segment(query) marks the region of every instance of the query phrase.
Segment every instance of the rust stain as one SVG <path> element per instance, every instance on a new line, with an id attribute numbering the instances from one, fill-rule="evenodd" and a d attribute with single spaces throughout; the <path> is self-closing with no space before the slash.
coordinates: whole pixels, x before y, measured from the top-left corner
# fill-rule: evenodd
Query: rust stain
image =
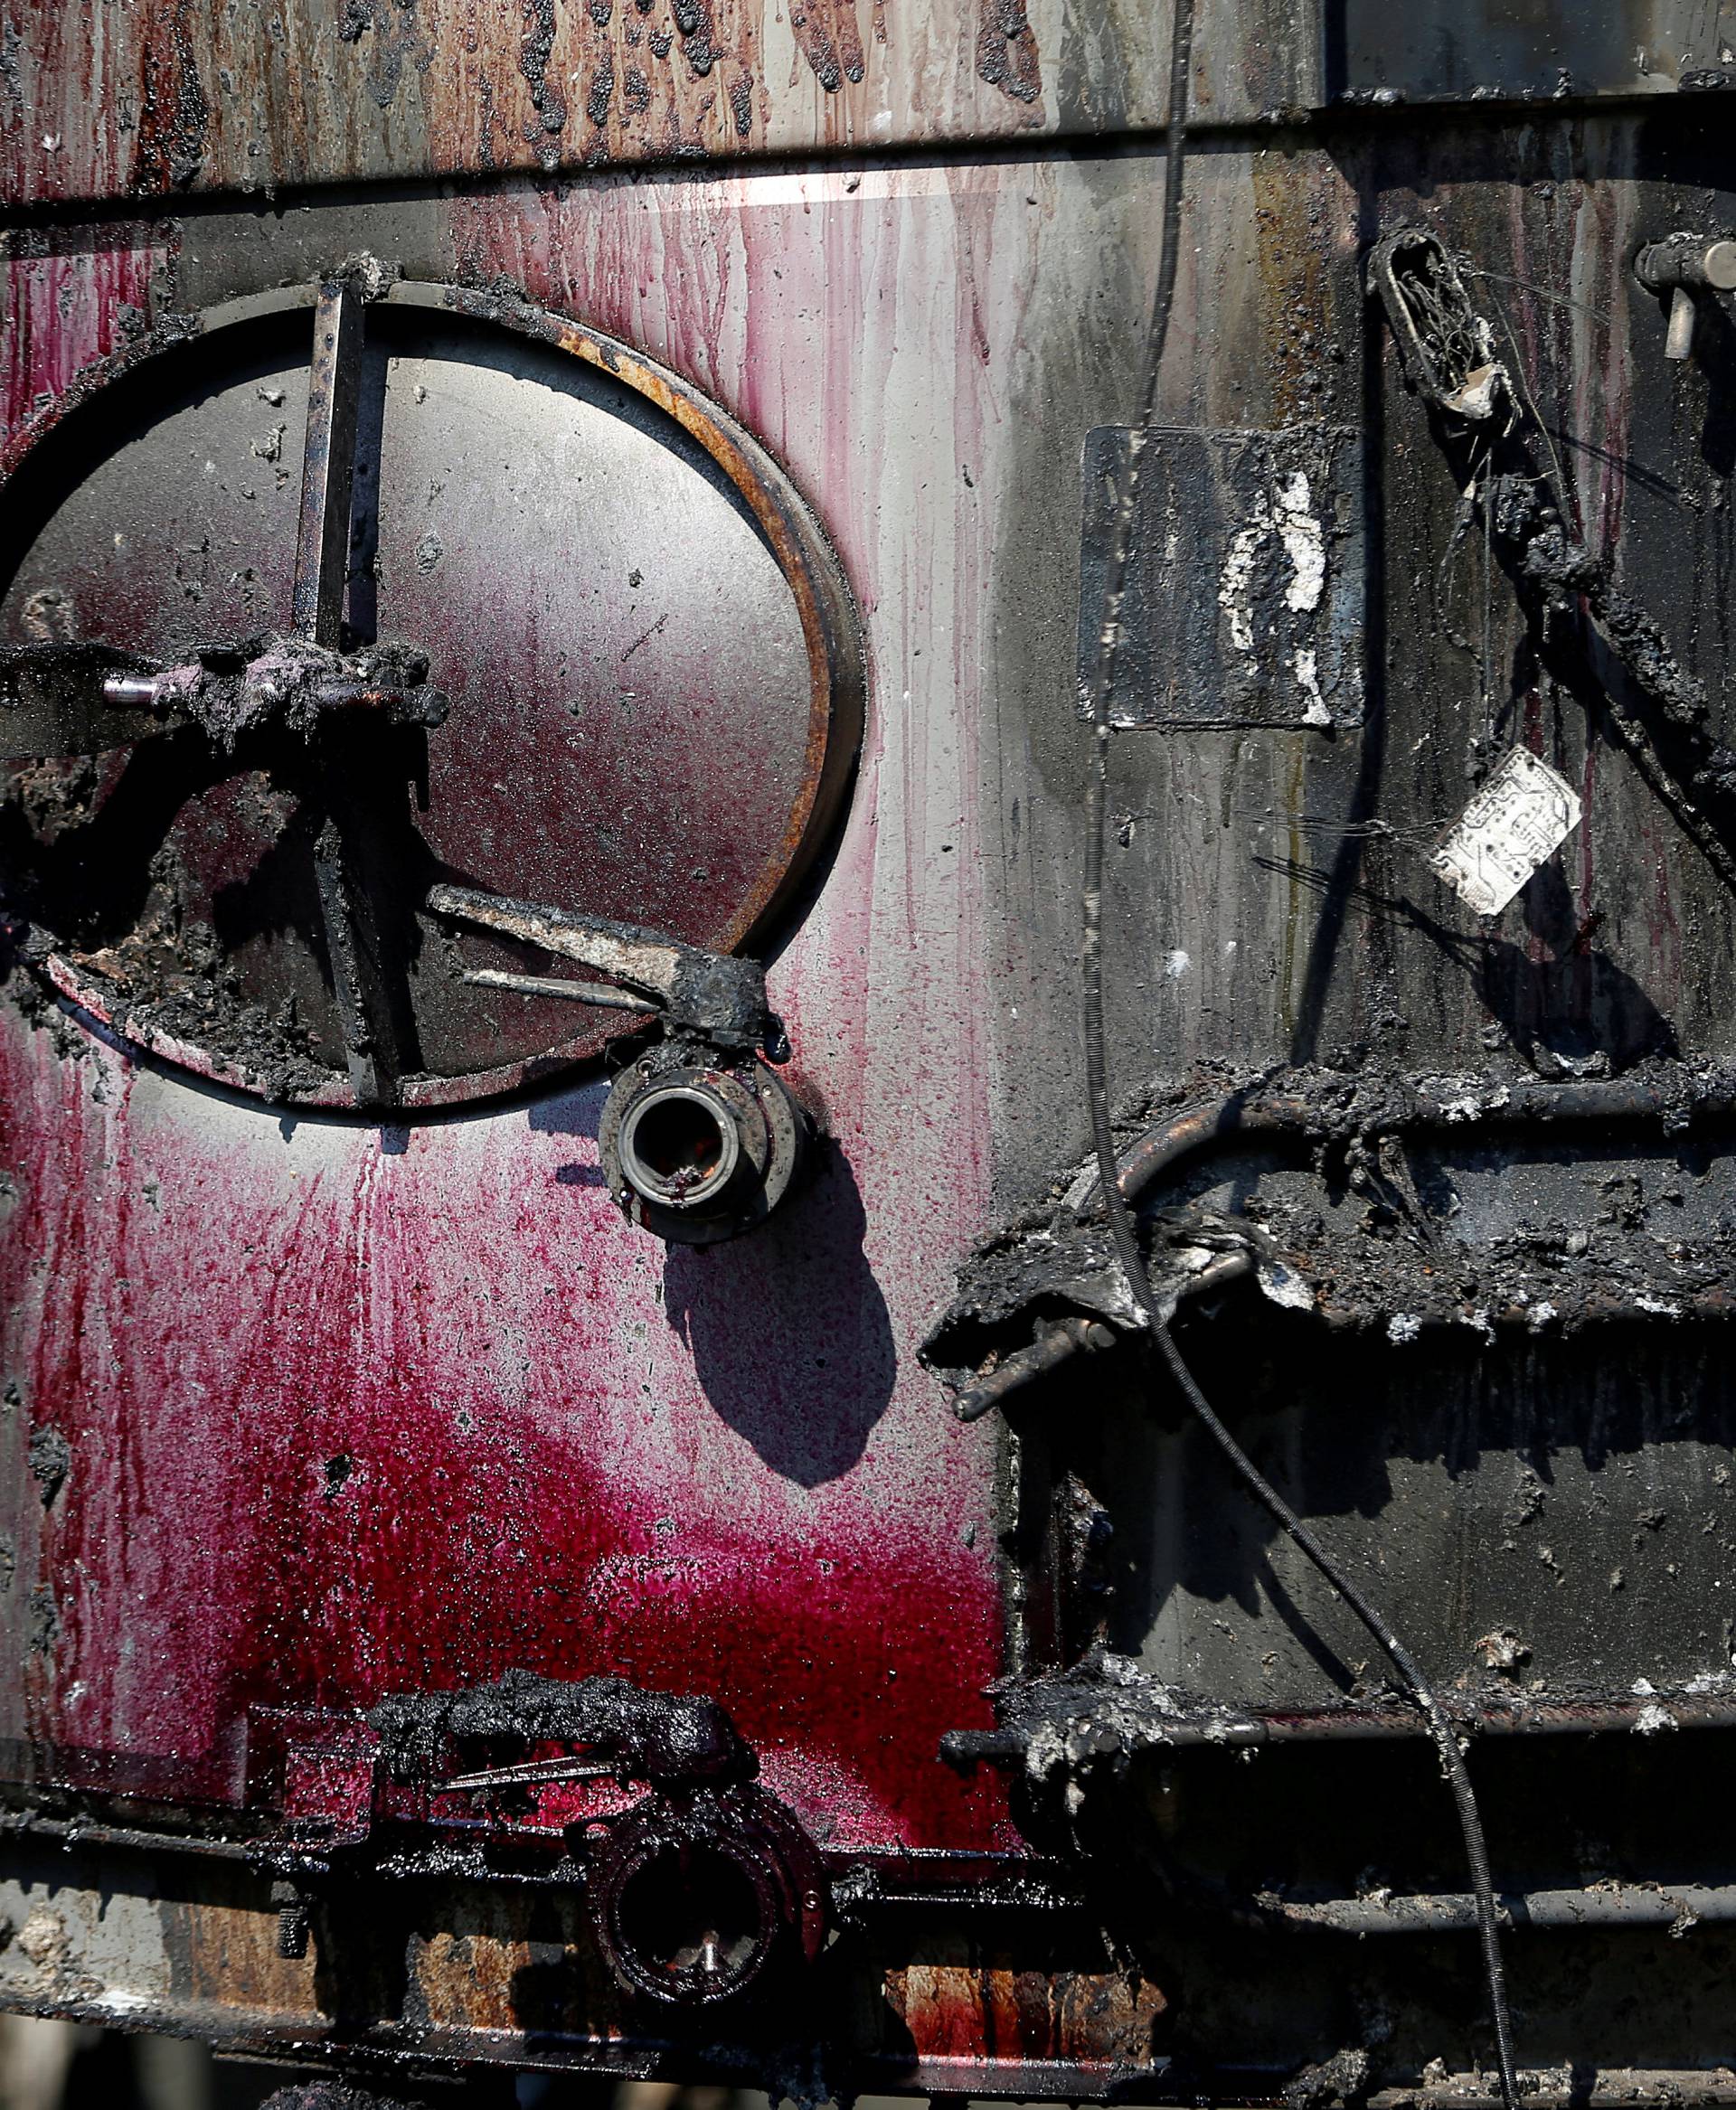
<path id="1" fill-rule="evenodd" d="M 987 2060 L 1012 2065 L 1031 2061 L 1064 2059 L 1086 2067 L 1149 2062 L 1155 2029 L 1167 2004 L 1161 1989 L 1140 1977 L 1104 1973 L 1050 1973 L 1017 1968 L 1008 1957 L 997 1957 L 988 1964 L 920 1963 L 886 1972 L 884 1998 L 924 2060 Z"/>
<path id="2" fill-rule="evenodd" d="M 500 167 L 542 169 L 815 148 L 863 140 L 960 138 L 1054 127 L 1027 0 L 954 0 L 902 16 L 884 1 L 793 0 L 788 13 L 770 0 L 288 0 L 263 21 L 254 9 L 202 10 L 191 0 L 141 0 L 137 11 L 96 7 L 33 10 L 0 52 L 0 193 L 30 202 L 439 174 Z M 790 77 L 771 81 L 768 60 L 782 58 L 788 23 Z"/>
<path id="3" fill-rule="evenodd" d="M 165 1950 L 176 1963 L 185 1983 L 177 1989 L 189 2002 L 292 2014 L 317 2014 L 320 2010 L 314 1955 L 293 1960 L 278 1955 L 277 1912 L 249 1910 L 209 1901 L 193 1904 L 175 1901 L 162 1904 Z"/>
<path id="4" fill-rule="evenodd" d="M 199 176 L 205 161 L 212 108 L 200 75 L 197 54 L 203 33 L 190 0 L 154 0 L 146 10 L 133 181 L 135 189 L 152 193 L 187 188 Z"/>
<path id="5" fill-rule="evenodd" d="M 463 42 L 457 66 L 442 65 L 424 83 L 431 159 L 441 167 L 464 166 L 473 141 L 483 142 L 488 161 L 521 165 L 527 156 L 543 166 L 706 155 L 763 145 L 764 132 L 752 89 L 760 71 L 760 24 L 757 11 L 737 0 L 678 0 L 669 12 L 641 6 L 638 0 L 595 0 L 563 5 L 557 0 L 521 0 L 521 33 L 510 71 L 502 65 L 499 38 L 472 29 Z"/>
<path id="6" fill-rule="evenodd" d="M 500 1930 L 458 1931 L 443 1929 L 412 1943 L 410 1969 L 416 1992 L 431 2027 L 514 2031 L 522 2027 L 515 1983 L 533 1964 L 536 1957 L 530 1941 Z"/>
<path id="7" fill-rule="evenodd" d="M 1279 423 L 1319 416 L 1321 407 L 1323 355 L 1333 338 L 1332 276 L 1326 268 L 1321 203 L 1316 187 L 1296 180 L 1292 174 L 1255 158 L 1250 173 L 1257 233 L 1252 249 L 1262 296 L 1257 310 L 1271 380 L 1273 410 Z"/>

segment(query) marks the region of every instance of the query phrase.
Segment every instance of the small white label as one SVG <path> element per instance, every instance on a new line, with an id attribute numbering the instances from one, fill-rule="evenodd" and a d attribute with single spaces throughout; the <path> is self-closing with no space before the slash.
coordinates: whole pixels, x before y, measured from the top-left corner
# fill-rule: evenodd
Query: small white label
<path id="1" fill-rule="evenodd" d="M 1581 820 L 1581 801 L 1566 779 L 1530 751 L 1515 748 L 1505 758 L 1443 837 L 1429 860 L 1433 870 L 1481 917 L 1493 917 L 1505 908 Z"/>

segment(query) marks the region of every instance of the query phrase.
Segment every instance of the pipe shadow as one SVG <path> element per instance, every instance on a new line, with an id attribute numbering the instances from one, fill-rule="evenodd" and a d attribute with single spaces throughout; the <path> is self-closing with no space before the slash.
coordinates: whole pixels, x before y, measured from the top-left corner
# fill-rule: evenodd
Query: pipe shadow
<path id="1" fill-rule="evenodd" d="M 1674 1025 L 1637 980 L 1591 941 L 1596 925 L 1581 921 L 1558 860 L 1552 859 L 1533 876 L 1519 898 L 1527 929 L 1550 953 L 1540 959 L 1514 941 L 1487 934 L 1458 932 L 1404 895 L 1299 865 L 1294 860 L 1260 858 L 1254 862 L 1301 888 L 1333 893 L 1347 913 L 1352 907 L 1401 922 L 1422 937 L 1470 979 L 1477 1000 L 1533 1069 L 1546 1077 L 1580 1072 L 1601 1060 L 1612 1074 L 1646 1058 L 1680 1053 Z"/>
<path id="2" fill-rule="evenodd" d="M 703 1389 L 714 1409 L 778 1475 L 811 1489 L 838 1478 L 855 1465 L 892 1399 L 896 1375 L 895 1344 L 888 1306 L 862 1246 L 867 1219 L 854 1176 L 840 1148 L 827 1138 L 815 1145 L 816 1164 L 800 1189 L 762 1226 L 744 1237 L 709 1247 L 670 1247 L 665 1259 L 663 1298 L 670 1323 L 690 1348 Z"/>

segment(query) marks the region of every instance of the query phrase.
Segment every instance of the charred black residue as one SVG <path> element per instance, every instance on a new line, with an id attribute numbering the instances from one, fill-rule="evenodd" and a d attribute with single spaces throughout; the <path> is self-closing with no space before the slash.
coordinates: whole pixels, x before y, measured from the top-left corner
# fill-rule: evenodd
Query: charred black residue
<path id="1" fill-rule="evenodd" d="M 336 30 L 340 42 L 355 43 L 371 30 L 375 37 L 367 76 L 367 91 L 379 108 L 388 109 L 396 99 L 407 61 L 425 72 L 432 62 L 432 53 L 421 35 L 416 12 L 416 0 L 345 0 Z"/>
<path id="2" fill-rule="evenodd" d="M 27 1455 L 29 1472 L 37 1483 L 42 1506 L 46 1509 L 52 1507 L 64 1484 L 71 1470 L 71 1455 L 70 1445 L 63 1432 L 52 1425 L 33 1429 L 28 1442 Z"/>
<path id="3" fill-rule="evenodd" d="M 545 165 L 552 166 L 559 155 L 552 139 L 564 128 L 568 116 L 566 101 L 558 86 L 549 79 L 549 66 L 557 27 L 557 0 L 523 0 L 526 28 L 520 44 L 519 69 L 529 86 L 538 121 L 534 127 L 527 127 L 525 137 Z"/>
<path id="4" fill-rule="evenodd" d="M 864 62 L 853 5 L 834 10 L 830 0 L 805 0 L 805 4 L 791 6 L 790 24 L 799 46 L 821 87 L 828 93 L 837 92 L 845 78 L 855 83 L 864 78 Z"/>
<path id="5" fill-rule="evenodd" d="M 291 1003 L 272 1012 L 242 997 L 225 948 L 212 926 L 187 914 L 183 900 L 184 876 L 172 847 L 159 848 L 146 862 L 139 911 L 126 929 L 114 928 L 112 900 L 105 900 L 102 882 L 115 881 L 112 866 L 89 866 L 90 828 L 103 833 L 94 808 L 96 772 L 89 764 L 68 768 L 47 765 L 14 772 L 0 813 L 0 846 L 5 852 L 5 905 L 16 918 L 12 951 L 24 973 L 8 976 L 7 994 L 29 1022 L 54 1034 L 58 1052 L 70 1059 L 88 1048 L 88 1040 L 66 1016 L 50 976 L 52 961 L 63 958 L 102 996 L 108 1014 L 124 1035 L 146 1041 L 156 1036 L 216 1047 L 278 1098 L 302 1097 L 330 1082 L 333 1074 L 316 1057 L 317 1036 L 297 1019 Z"/>
<path id="6" fill-rule="evenodd" d="M 61 1636 L 62 1624 L 52 1588 L 44 1583 L 33 1588 L 28 1600 L 25 1616 L 25 1643 L 29 1653 L 41 1655 L 51 1655 Z"/>
<path id="7" fill-rule="evenodd" d="M 146 193 L 184 188 L 194 182 L 203 167 L 211 108 L 199 72 L 197 55 L 203 44 L 200 14 L 189 0 L 176 0 L 165 22 L 146 31 L 143 89 L 138 116 L 133 188 Z"/>
<path id="8" fill-rule="evenodd" d="M 386 640 L 347 654 L 328 650 L 297 636 L 272 636 L 207 650 L 195 661 L 161 673 L 156 709 L 200 727 L 222 754 L 232 755 L 244 737 L 273 723 L 306 740 L 331 712 L 380 702 L 401 722 L 437 724 L 446 716 L 446 698 L 426 687 L 429 656 L 419 648 Z"/>
<path id="9" fill-rule="evenodd" d="M 586 113 L 590 124 L 600 128 L 607 123 L 614 93 L 615 77 L 612 60 L 606 57 L 593 72 L 587 95 Z"/>
<path id="10" fill-rule="evenodd" d="M 76 981 L 77 999 L 116 1032 L 148 1047 L 168 1041 L 200 1046 L 275 1097 L 302 1097 L 331 1086 L 333 1074 L 319 1060 L 320 1028 L 308 1026 L 297 1005 L 318 997 L 311 989 L 288 992 L 269 1008 L 249 997 L 232 950 L 246 915 L 231 896 L 198 896 L 162 823 L 194 790 L 252 770 L 291 787 L 269 813 L 309 861 L 321 797 L 310 772 L 338 779 L 344 761 L 332 753 L 322 723 L 335 705 L 344 741 L 355 739 L 358 702 L 389 702 L 427 662 L 419 652 L 387 645 L 339 655 L 282 637 L 206 651 L 198 661 L 151 675 L 179 722 L 103 764 L 75 758 L 14 768 L 0 798 L 0 899 L 14 924 L 11 951 L 49 984 L 32 999 L 21 977 L 12 986 L 38 1021 L 60 1031 L 63 1018 L 52 979 Z M 316 951 L 325 941 L 310 892 L 297 909 Z M 383 722 L 361 732 L 397 742 Z M 387 767 L 408 766 L 395 746 Z"/>
<path id="11" fill-rule="evenodd" d="M 1736 1074 L 1655 1060 L 1616 1079 L 1547 1082 L 1515 1075 L 1410 1080 L 1385 1072 L 1288 1071 L 1157 1121 L 1122 1152 L 1122 1185 L 1140 1203 L 1140 1232 L 1160 1301 L 1172 1305 L 1235 1287 L 1331 1328 L 1378 1335 L 1403 1350 L 1434 1328 L 1464 1328 L 1486 1343 L 1565 1341 L 1591 1323 L 1663 1323 L 1736 1316 L 1736 1268 L 1722 1213 L 1703 1183 L 1691 1215 L 1680 1154 L 1728 1167 Z M 960 1271 L 958 1293 L 924 1340 L 921 1359 L 962 1392 L 958 1410 L 967 1419 L 1080 1352 L 1143 1330 L 1082 1170 L 1051 1200 L 983 1242 Z M 1483 1227 L 1468 1203 L 1479 1163 L 1501 1167 L 1502 1209 Z M 1226 1175 L 1194 1160 L 1235 1150 L 1237 1203 L 1218 1214 L 1211 1197 Z M 1271 1164 L 1273 1153 L 1302 1162 L 1289 1173 Z"/>
<path id="12" fill-rule="evenodd" d="M 954 1732 L 943 1741 L 942 1755 L 955 1764 L 970 1765 L 984 1757 L 1014 1758 L 1029 1779 L 1043 1783 L 1086 1777 L 1098 1769 L 1118 1773 L 1135 1756 L 1180 1742 L 1177 1731 L 1185 1721 L 1196 1736 L 1213 1729 L 1228 1743 L 1243 1724 L 1236 1710 L 1212 1707 L 1150 1675 L 1141 1665 L 1094 1644 L 1076 1664 L 1040 1678 L 1007 1684 L 995 1692 L 996 1732 Z"/>
<path id="13" fill-rule="evenodd" d="M 480 114 L 480 122 L 476 137 L 476 153 L 479 168 L 491 172 L 498 166 L 494 136 L 497 127 L 504 131 L 507 129 L 495 107 L 494 85 L 486 71 L 483 69 L 477 74 L 476 88 Z"/>
<path id="14" fill-rule="evenodd" d="M 379 1702 L 367 1718 L 382 1739 L 384 1762 L 395 1777 L 427 1781 L 450 1771 L 448 1746 L 561 1742 L 590 1747 L 618 1760 L 622 1774 L 657 1782 L 747 1780 L 758 1765 L 722 1707 L 707 1699 L 646 1691 L 619 1677 L 599 1676 L 568 1683 L 514 1669 L 493 1684 L 458 1691 L 403 1694 Z"/>
<path id="15" fill-rule="evenodd" d="M 978 77 L 1011 99 L 1027 104 L 1036 103 L 1042 93 L 1040 57 L 1023 0 L 982 0 L 976 46 Z"/>
<path id="16" fill-rule="evenodd" d="M 263 2103 L 260 2110 L 392 2110 L 392 2106 L 374 2091 L 354 2087 L 343 2080 L 324 2078 L 293 2085 L 274 2091 Z"/>
<path id="17" fill-rule="evenodd" d="M 1005 1346 L 1028 1341 L 1035 1326 L 1075 1313 L 1129 1327 L 1137 1323 L 1127 1288 L 1118 1268 L 1106 1224 L 1079 1222 L 1065 1211 L 1025 1219 L 982 1241 L 960 1271 L 958 1293 L 931 1327 L 920 1348 L 923 1361 L 953 1384 L 966 1384 Z M 1162 1273 L 1157 1252 L 1149 1256 L 1155 1271 Z"/>
<path id="18" fill-rule="evenodd" d="M 684 55 L 695 77 L 704 77 L 710 73 L 717 56 L 713 19 L 707 0 L 674 0 L 672 11 L 675 27 L 682 39 Z"/>
<path id="19" fill-rule="evenodd" d="M 15 26 L 8 23 L 0 25 L 0 89 L 15 109 L 22 110 L 24 103 L 24 94 L 18 58 L 23 41 Z"/>

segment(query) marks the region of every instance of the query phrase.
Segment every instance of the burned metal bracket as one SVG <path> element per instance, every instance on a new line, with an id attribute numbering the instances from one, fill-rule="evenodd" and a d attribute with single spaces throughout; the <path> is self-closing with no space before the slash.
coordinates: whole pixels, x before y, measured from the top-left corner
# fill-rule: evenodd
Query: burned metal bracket
<path id="1" fill-rule="evenodd" d="M 666 934 L 549 905 L 505 898 L 453 885 L 439 885 L 426 898 L 429 911 L 536 947 L 596 971 L 615 987 L 486 968 L 466 970 L 462 979 L 474 984 L 560 997 L 584 1003 L 651 1010 L 670 1031 L 687 1033 L 724 1052 L 746 1052 L 781 1042 L 781 1030 L 768 1010 L 764 970 L 759 962 L 695 948 Z"/>
<path id="2" fill-rule="evenodd" d="M 382 1741 L 382 1761 L 392 1776 L 439 1787 L 473 1788 L 531 1777 L 516 1767 L 443 1777 L 440 1772 L 448 1747 L 511 1741 L 570 1743 L 586 1747 L 587 1758 L 552 1762 L 574 1771 L 535 1770 L 535 1779 L 585 1777 L 603 1763 L 609 1773 L 645 1779 L 665 1790 L 751 1778 L 759 1766 L 722 1707 L 710 1699 L 652 1691 L 610 1675 L 562 1682 L 515 1669 L 490 1685 L 448 1692 L 416 1692 L 379 1701 L 366 1719 Z"/>
<path id="3" fill-rule="evenodd" d="M 1146 1323 L 1118 1265 L 1106 1224 L 1080 1221 L 1064 1213 L 986 1241 L 960 1270 L 958 1293 L 929 1331 L 920 1349 L 921 1360 L 957 1387 L 953 1410 L 960 1421 L 975 1421 L 1041 1377 L 1083 1353 L 1101 1352 L 1126 1336 L 1144 1333 Z M 1254 1226 L 1233 1225 L 1195 1210 L 1177 1210 L 1147 1220 L 1139 1226 L 1159 1304 L 1172 1314 L 1183 1302 L 1207 1299 L 1255 1273 L 1260 1236 Z"/>
<path id="4" fill-rule="evenodd" d="M 370 1715 L 388 1772 L 439 1794 L 492 1794 L 516 1787 L 607 1776 L 647 1782 L 650 1792 L 587 1851 L 583 1879 L 599 1945 L 625 1991 L 676 2008 L 709 2008 L 743 1994 L 784 1955 L 814 1961 L 825 1943 L 829 1899 L 821 1857 L 793 1813 L 754 1781 L 759 1761 L 722 1706 L 710 1699 L 654 1691 L 607 1675 L 563 1683 L 519 1670 L 489 1685 L 458 1692 L 402 1694 L 380 1702 Z M 571 1756 L 445 1770 L 453 1748 L 497 1747 L 556 1742 L 579 1747 Z"/>

